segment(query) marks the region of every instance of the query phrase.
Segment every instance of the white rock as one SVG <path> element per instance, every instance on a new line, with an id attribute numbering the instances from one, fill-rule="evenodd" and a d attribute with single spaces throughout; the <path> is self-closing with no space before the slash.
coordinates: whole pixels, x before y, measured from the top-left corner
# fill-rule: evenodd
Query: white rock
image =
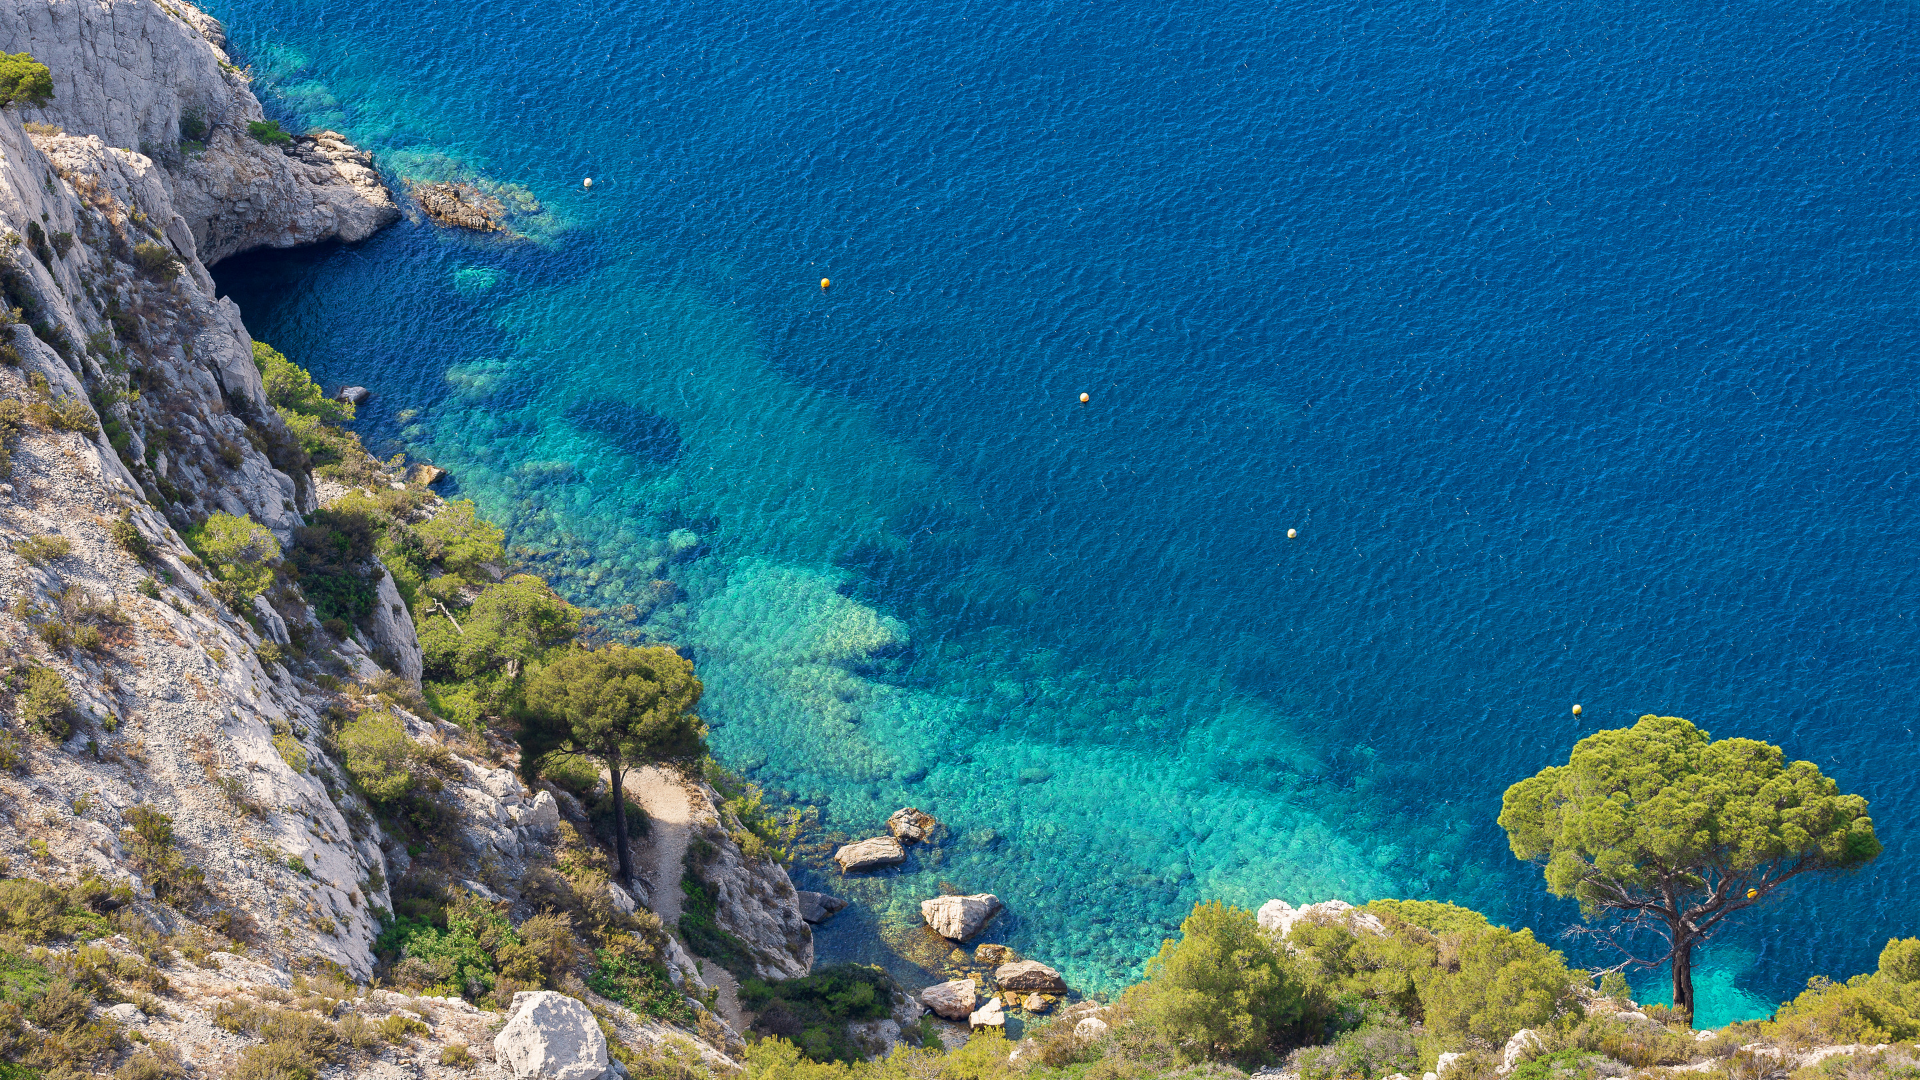
<path id="1" fill-rule="evenodd" d="M 921 910 L 927 925 L 942 936 L 955 941 L 963 941 L 978 933 L 1003 906 L 994 894 L 975 894 L 967 896 L 941 896 L 922 902 Z"/>
<path id="2" fill-rule="evenodd" d="M 1445 1075 L 1451 1065 L 1465 1054 L 1458 1052 L 1438 1054 L 1435 1073 L 1437 1077 Z"/>
<path id="3" fill-rule="evenodd" d="M 1105 1035 L 1109 1029 L 1109 1025 L 1102 1019 L 1092 1016 L 1081 1018 L 1075 1025 L 1074 1032 L 1076 1037 L 1084 1039 L 1096 1039 Z"/>
<path id="4" fill-rule="evenodd" d="M 988 999 L 984 1005 L 969 1016 L 969 1023 L 972 1028 L 989 1027 L 1004 1027 L 1006 1020 L 1004 1006 L 999 996 L 995 996 Z"/>
<path id="5" fill-rule="evenodd" d="M 367 388 L 360 386 L 348 386 L 342 388 L 336 396 L 338 400 L 357 406 L 365 404 L 371 398 L 371 393 Z"/>
<path id="6" fill-rule="evenodd" d="M 636 900 L 627 890 L 617 883 L 609 881 L 608 890 L 610 899 L 615 909 L 624 915 L 632 915 L 637 909 L 638 905 Z"/>
<path id="7" fill-rule="evenodd" d="M 957 979 L 925 988 L 919 994 L 919 1001 L 939 1016 L 951 1020 L 959 1020 L 971 1016 L 978 1003 L 977 988 L 971 979 Z"/>
<path id="8" fill-rule="evenodd" d="M 145 1013 L 136 1006 L 130 1003 L 121 1003 L 105 1010 L 103 1015 L 115 1021 L 124 1026 L 134 1026 L 144 1023 L 147 1018 Z"/>
<path id="9" fill-rule="evenodd" d="M 1284 939 L 1293 927 L 1302 920 L 1336 923 L 1355 933 L 1365 933 L 1377 936 L 1387 936 L 1384 924 L 1377 916 L 1337 899 L 1330 900 L 1298 908 L 1275 898 L 1262 905 L 1257 914 L 1257 924 Z"/>
<path id="10" fill-rule="evenodd" d="M 1429 1071 L 1423 1074 L 1422 1080 L 1438 1080 L 1438 1073 Z"/>
<path id="11" fill-rule="evenodd" d="M 552 794 L 543 790 L 536 795 L 531 804 L 519 818 L 520 828 L 531 838 L 539 840 L 550 840 L 557 835 L 560 819 L 558 806 Z"/>
<path id="12" fill-rule="evenodd" d="M 290 990 L 293 984 L 290 976 L 286 973 L 265 965 L 246 960 L 233 954 L 224 952 L 208 953 L 208 959 L 214 963 L 223 974 L 238 981 Z"/>
<path id="13" fill-rule="evenodd" d="M 383 568 L 369 622 L 369 634 L 380 659 L 391 665 L 394 671 L 416 687 L 420 685 L 423 668 L 422 654 L 411 618 L 390 573 Z"/>
<path id="14" fill-rule="evenodd" d="M 1504 1074 L 1512 1071 L 1521 1063 L 1545 1049 L 1545 1042 L 1540 1035 L 1531 1029 L 1522 1029 L 1514 1034 L 1505 1045 L 1500 1073 Z"/>
<path id="15" fill-rule="evenodd" d="M 486 774 L 484 785 L 489 794 L 503 803 L 510 805 L 516 805 L 522 801 L 524 789 L 512 770 L 501 768 L 493 770 Z"/>
<path id="16" fill-rule="evenodd" d="M 253 603 L 254 611 L 266 635 L 273 643 L 281 645 L 289 644 L 292 639 L 282 617 L 263 596 L 255 596 Z"/>
<path id="17" fill-rule="evenodd" d="M 495 1057 L 518 1080 L 602 1080 L 608 1070 L 609 1061 L 606 1041 L 591 1011 L 576 999 L 549 990 L 515 994 L 511 1017 L 494 1040 Z"/>

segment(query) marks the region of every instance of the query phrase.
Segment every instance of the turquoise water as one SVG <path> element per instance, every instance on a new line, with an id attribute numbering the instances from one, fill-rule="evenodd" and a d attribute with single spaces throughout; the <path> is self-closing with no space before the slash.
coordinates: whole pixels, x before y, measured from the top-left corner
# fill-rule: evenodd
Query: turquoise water
<path id="1" fill-rule="evenodd" d="M 1509 856 L 1493 819 L 1505 785 L 1561 758 L 1580 734 L 1654 710 L 1782 744 L 1873 799 L 1889 853 L 1865 875 L 1801 886 L 1707 957 L 1705 1021 L 1756 1013 L 1821 974 L 1869 969 L 1884 938 L 1919 924 L 1905 839 L 1916 746 L 1905 704 L 1914 683 L 1914 239 L 1910 15 L 1888 6 L 1299 5 L 595 4 L 563 9 L 435 3 L 375 11 L 335 0 L 233 0 L 213 6 L 288 126 L 333 126 L 369 147 L 394 179 L 474 175 L 531 197 L 518 240 L 456 236 L 409 221 L 358 247 L 234 258 L 216 273 L 255 331 L 329 382 L 369 385 L 368 443 L 438 462 L 569 595 L 697 658 L 718 753 L 844 836 L 868 835 L 900 804 L 936 813 L 951 835 L 901 872 L 863 883 L 799 873 L 859 902 L 819 936 L 823 958 L 883 957 L 879 936 L 944 885 L 996 892 L 1010 904 L 995 933 L 1092 989 L 1123 985 L 1196 899 L 1449 898 L 1552 935 L 1578 917 Z"/>

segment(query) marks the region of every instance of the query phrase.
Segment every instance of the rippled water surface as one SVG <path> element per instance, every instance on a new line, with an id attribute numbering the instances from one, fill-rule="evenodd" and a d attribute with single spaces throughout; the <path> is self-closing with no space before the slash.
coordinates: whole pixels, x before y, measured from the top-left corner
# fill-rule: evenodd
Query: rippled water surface
<path id="1" fill-rule="evenodd" d="M 336 0 L 215 0 L 272 111 L 292 126 L 332 126 L 371 148 L 394 181 L 468 175 L 520 187 L 522 240 L 472 239 L 408 221 L 355 248 L 234 258 L 217 275 L 256 331 L 324 379 L 375 390 L 361 427 L 372 446 L 437 461 L 565 591 L 697 656 L 718 752 L 845 834 L 865 835 L 908 802 L 947 822 L 948 839 L 898 873 L 862 883 L 801 874 L 859 901 L 819 938 L 825 958 L 865 957 L 945 882 L 1008 900 L 997 934 L 1091 988 L 1122 985 L 1196 899 L 1449 898 L 1553 935 L 1577 917 L 1510 856 L 1493 820 L 1505 785 L 1563 757 L 1580 734 L 1656 711 L 1779 743 L 1873 800 L 1888 854 L 1865 875 L 1800 886 L 1708 956 L 1706 1020 L 1754 1014 L 1820 974 L 1868 969 L 1886 936 L 1920 930 L 1911 844 L 1915 630 L 1915 30 L 1911 9 L 1887 3 L 1047 3 L 359 4 Z"/>

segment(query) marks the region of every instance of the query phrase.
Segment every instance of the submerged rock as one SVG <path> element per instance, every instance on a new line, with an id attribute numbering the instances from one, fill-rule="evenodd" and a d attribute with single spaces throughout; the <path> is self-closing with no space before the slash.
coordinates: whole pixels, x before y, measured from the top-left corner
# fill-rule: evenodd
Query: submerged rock
<path id="1" fill-rule="evenodd" d="M 951 940 L 963 941 L 977 934 L 993 916 L 1003 909 L 1002 903 L 992 894 L 975 894 L 967 896 L 941 896 L 922 902 L 921 910 L 927 925 L 940 935 Z"/>
<path id="2" fill-rule="evenodd" d="M 967 1018 L 972 1014 L 978 1003 L 977 988 L 971 979 L 957 979 L 925 988 L 920 992 L 919 999 L 923 1005 L 941 1017 L 955 1021 Z"/>
<path id="3" fill-rule="evenodd" d="M 507 210 L 499 200 L 468 183 L 432 183 L 410 186 L 411 194 L 429 218 L 441 224 L 478 231 L 497 231 L 503 229 Z"/>
<path id="4" fill-rule="evenodd" d="M 496 1060 L 506 1066 L 515 1080 L 599 1080 L 607 1074 L 609 1061 L 606 1041 L 592 1012 L 581 1001 L 550 990 L 515 994 L 511 1017 L 494 1040 Z"/>
<path id="5" fill-rule="evenodd" d="M 939 824 L 932 816 L 917 809 L 909 807 L 898 810 L 887 819 L 887 827 L 890 833 L 904 845 L 919 842 L 927 838 Z"/>
<path id="6" fill-rule="evenodd" d="M 1056 970 L 1035 961 L 1027 960 L 1001 966 L 994 972 L 995 983 L 1004 990 L 1063 992 L 1067 989 L 1065 982 Z"/>
<path id="7" fill-rule="evenodd" d="M 807 923 L 815 925 L 823 924 L 835 914 L 847 906 L 846 900 L 826 894 L 799 889 L 797 896 L 802 917 Z"/>
<path id="8" fill-rule="evenodd" d="M 906 853 L 899 841 L 891 836 L 871 838 L 843 846 L 834 853 L 833 858 L 844 873 L 858 872 L 905 862 Z"/>
<path id="9" fill-rule="evenodd" d="M 975 949 L 973 958 L 975 962 L 984 966 L 995 967 L 1016 962 L 1023 958 L 1010 947 L 1000 944 L 982 944 Z"/>

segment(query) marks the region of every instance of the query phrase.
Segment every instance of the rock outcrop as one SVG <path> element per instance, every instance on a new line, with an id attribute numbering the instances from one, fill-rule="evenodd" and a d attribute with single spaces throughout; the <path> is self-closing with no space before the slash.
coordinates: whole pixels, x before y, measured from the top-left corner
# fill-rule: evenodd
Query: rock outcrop
<path id="1" fill-rule="evenodd" d="M 803 977 L 810 971 L 814 954 L 812 928 L 803 916 L 799 894 L 782 866 L 769 858 L 749 858 L 733 836 L 743 831 L 739 822 L 726 815 L 723 821 L 722 798 L 704 783 L 689 785 L 689 813 L 709 852 L 705 858 L 694 860 L 691 869 L 697 879 L 714 889 L 718 925 L 745 943 L 757 975 L 771 980 Z"/>
<path id="2" fill-rule="evenodd" d="M 1374 914 L 1337 899 L 1329 900 L 1298 908 L 1275 898 L 1262 905 L 1256 915 L 1259 926 L 1284 939 L 1294 926 L 1302 920 L 1340 925 L 1357 934 L 1362 933 L 1378 936 L 1386 936 L 1386 925 Z"/>
<path id="3" fill-rule="evenodd" d="M 922 902 L 921 911 L 926 924 L 941 936 L 954 941 L 964 941 L 976 935 L 995 914 L 1002 910 L 1003 905 L 994 894 L 976 894 L 965 896 L 941 896 Z"/>
<path id="4" fill-rule="evenodd" d="M 510 1017 L 493 1042 L 496 1058 L 516 1080 L 600 1080 L 608 1074 L 609 1065 L 607 1043 L 592 1012 L 580 1001 L 552 991 L 522 992 L 514 996 Z"/>
<path id="5" fill-rule="evenodd" d="M 956 979 L 925 988 L 919 994 L 919 1001 L 937 1015 L 943 1018 L 956 1021 L 967 1019 L 978 1005 L 977 987 L 971 979 Z"/>
<path id="6" fill-rule="evenodd" d="M 255 247 L 287 247 L 329 240 L 358 241 L 398 218 L 399 212 L 368 157 L 333 131 L 295 139 L 283 148 L 255 138 L 247 125 L 265 120 L 247 76 L 230 62 L 219 22 L 188 5 L 148 0 L 53 0 L 45 3 L 0 5 L 0 51 L 31 53 L 51 69 L 55 98 L 44 107 L 24 109 L 25 119 L 58 126 L 73 136 L 92 136 L 144 162 L 157 162 L 186 231 L 169 239 L 180 255 L 208 264 Z"/>
<path id="7" fill-rule="evenodd" d="M 906 853 L 899 840 L 891 836 L 868 838 L 836 849 L 833 858 L 843 873 L 855 873 L 897 864 L 905 861 Z"/>

